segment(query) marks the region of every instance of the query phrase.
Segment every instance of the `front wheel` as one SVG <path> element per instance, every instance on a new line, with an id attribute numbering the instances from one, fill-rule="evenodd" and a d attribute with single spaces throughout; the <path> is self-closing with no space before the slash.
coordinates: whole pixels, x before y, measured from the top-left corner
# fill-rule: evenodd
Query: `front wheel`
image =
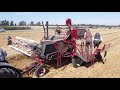
<path id="1" fill-rule="evenodd" d="M 40 77 L 46 74 L 46 67 L 44 65 L 40 65 L 40 67 L 39 65 L 35 71 L 35 75 L 38 77 Z"/>
<path id="2" fill-rule="evenodd" d="M 78 57 L 73 57 L 72 60 L 73 67 L 76 67 L 74 68 L 79 67 L 83 64 L 83 60 Z"/>

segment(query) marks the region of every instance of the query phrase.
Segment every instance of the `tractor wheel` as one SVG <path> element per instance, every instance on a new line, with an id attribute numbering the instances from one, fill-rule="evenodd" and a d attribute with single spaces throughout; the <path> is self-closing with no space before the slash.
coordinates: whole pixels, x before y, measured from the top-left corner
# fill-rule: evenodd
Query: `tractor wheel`
<path id="1" fill-rule="evenodd" d="M 75 58 L 76 57 L 72 58 L 72 61 L 73 67 L 77 68 L 75 67 L 79 67 L 83 64 L 83 60 L 81 60 L 81 59 L 77 57 Z"/>
<path id="2" fill-rule="evenodd" d="M 44 65 L 40 65 L 40 67 L 39 65 L 35 71 L 35 75 L 38 77 L 40 77 L 46 74 L 46 67 Z"/>
<path id="3" fill-rule="evenodd" d="M 0 78 L 21 78 L 22 77 L 19 71 L 16 71 L 16 68 L 15 70 L 11 68 L 0 68 L 0 75 L 1 73 Z"/>
<path id="4" fill-rule="evenodd" d="M 99 58 L 101 61 L 102 57 L 101 54 L 100 55 L 100 51 L 95 57 L 98 61 Z"/>

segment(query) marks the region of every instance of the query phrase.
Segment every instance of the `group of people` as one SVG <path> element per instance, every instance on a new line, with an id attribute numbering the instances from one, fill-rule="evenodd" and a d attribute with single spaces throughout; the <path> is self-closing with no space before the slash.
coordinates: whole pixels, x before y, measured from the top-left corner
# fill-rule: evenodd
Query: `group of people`
<path id="1" fill-rule="evenodd" d="M 90 45 L 92 48 L 92 42 L 94 44 L 94 48 L 98 47 L 96 48 L 98 48 L 100 44 L 103 40 L 101 35 L 99 35 L 101 34 L 97 32 L 94 36 L 93 38 L 92 32 L 91 32 L 88 28 L 84 34 L 84 38 L 86 42 L 86 46 Z M 72 25 L 72 20 L 71 19 L 67 19 L 66 22 L 67 27 L 68 26 L 70 32 L 72 28 L 73 28 Z M 60 31 L 59 34 L 61 33 Z"/>
<path id="2" fill-rule="evenodd" d="M 88 46 L 89 44 L 92 48 L 92 43 L 94 43 L 94 48 L 97 47 L 98 48 L 100 44 L 103 40 L 101 35 L 99 35 L 101 34 L 97 32 L 94 37 L 93 39 L 92 34 L 92 33 L 88 28 L 84 34 L 84 38 L 86 41 L 86 45 Z M 66 22 L 67 27 L 68 25 L 69 31 L 71 31 L 72 25 L 72 20 L 71 19 L 67 19 Z"/>
<path id="3" fill-rule="evenodd" d="M 94 44 L 94 48 L 98 47 L 96 48 L 98 48 L 100 44 L 103 40 L 101 35 L 99 35 L 101 34 L 97 32 L 94 36 L 95 37 L 92 37 L 92 33 L 89 29 L 87 30 L 86 31 L 84 35 L 84 39 L 86 40 L 86 45 L 88 46 L 89 44 L 92 48 L 92 42 Z"/>

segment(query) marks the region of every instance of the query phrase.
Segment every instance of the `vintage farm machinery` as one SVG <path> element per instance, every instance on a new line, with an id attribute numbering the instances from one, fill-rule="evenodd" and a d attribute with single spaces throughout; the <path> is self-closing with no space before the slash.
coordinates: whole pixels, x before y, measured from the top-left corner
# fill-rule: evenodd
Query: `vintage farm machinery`
<path id="1" fill-rule="evenodd" d="M 64 33 L 61 32 L 63 28 L 58 28 L 58 26 L 55 30 L 56 34 L 53 36 L 48 35 L 48 22 L 46 22 L 46 29 L 44 25 L 43 24 L 44 32 L 44 37 L 41 41 L 40 44 L 35 43 L 35 41 L 26 39 L 24 38 L 18 37 L 17 36 L 15 41 L 13 41 L 13 44 L 9 46 L 23 53 L 33 59 L 36 62 L 33 62 L 30 66 L 26 67 L 23 71 L 23 74 L 26 73 L 29 75 L 30 73 L 35 72 L 36 76 L 38 77 L 43 76 L 46 72 L 46 64 L 47 64 L 52 61 L 55 61 L 57 66 L 57 67 L 61 66 L 61 61 L 62 61 L 66 60 L 63 58 L 70 58 L 71 61 L 74 67 L 76 67 L 81 66 L 83 62 L 87 62 L 85 63 L 91 62 L 93 65 L 94 61 L 95 60 L 102 59 L 101 53 L 104 52 L 105 52 L 103 59 L 104 57 L 105 59 L 108 50 L 110 46 L 110 44 L 104 44 L 104 46 L 100 48 L 95 48 L 93 51 L 93 48 L 87 47 L 85 43 L 84 36 L 84 32 L 85 34 L 86 29 L 81 28 L 77 27 L 72 27 L 70 21 L 66 21 L 68 28 Z M 90 52 L 90 48 L 92 52 L 91 54 Z"/>

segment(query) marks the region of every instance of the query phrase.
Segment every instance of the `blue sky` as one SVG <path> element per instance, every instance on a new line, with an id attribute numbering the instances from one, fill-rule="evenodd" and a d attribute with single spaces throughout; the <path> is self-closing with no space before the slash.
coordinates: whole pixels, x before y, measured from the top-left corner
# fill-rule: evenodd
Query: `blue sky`
<path id="1" fill-rule="evenodd" d="M 72 19 L 72 23 L 75 24 L 98 24 L 113 25 L 120 25 L 120 12 L 0 12 L 0 21 L 2 20 L 6 20 L 4 19 L 8 20 L 12 21 L 12 20 L 16 23 L 18 24 L 18 22 L 23 20 L 27 22 L 27 23 L 31 21 L 34 21 L 35 23 L 39 21 L 49 21 L 50 24 L 65 24 L 65 20 L 68 18 L 71 18 Z"/>

